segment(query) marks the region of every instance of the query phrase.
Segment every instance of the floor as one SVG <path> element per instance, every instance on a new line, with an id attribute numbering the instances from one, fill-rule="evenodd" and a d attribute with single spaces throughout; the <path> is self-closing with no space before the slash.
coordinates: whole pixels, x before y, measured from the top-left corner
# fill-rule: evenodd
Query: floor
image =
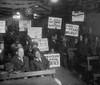
<path id="1" fill-rule="evenodd" d="M 56 70 L 55 77 L 61 81 L 63 85 L 88 85 L 84 83 L 86 82 L 84 82 L 74 74 L 67 69 L 66 69 L 62 67 L 55 68 Z"/>

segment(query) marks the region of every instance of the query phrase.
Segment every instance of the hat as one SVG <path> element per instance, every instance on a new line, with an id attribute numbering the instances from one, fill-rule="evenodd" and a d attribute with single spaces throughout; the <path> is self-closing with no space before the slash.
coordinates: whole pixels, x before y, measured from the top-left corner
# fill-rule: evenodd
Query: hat
<path id="1" fill-rule="evenodd" d="M 35 48 L 31 51 L 34 53 L 38 51 L 40 52 L 41 51 L 37 48 Z"/>
<path id="2" fill-rule="evenodd" d="M 0 41 L 0 45 L 2 43 L 4 43 L 4 41 Z"/>
<path id="3" fill-rule="evenodd" d="M 20 44 L 20 43 L 17 39 L 15 42 L 16 44 Z"/>
<path id="4" fill-rule="evenodd" d="M 38 44 L 35 40 L 34 42 L 33 40 L 32 45 L 38 45 Z"/>
<path id="5" fill-rule="evenodd" d="M 33 45 L 31 46 L 35 45 L 37 45 L 39 44 L 35 41 L 32 42 L 31 40 L 29 43 L 29 45 Z"/>

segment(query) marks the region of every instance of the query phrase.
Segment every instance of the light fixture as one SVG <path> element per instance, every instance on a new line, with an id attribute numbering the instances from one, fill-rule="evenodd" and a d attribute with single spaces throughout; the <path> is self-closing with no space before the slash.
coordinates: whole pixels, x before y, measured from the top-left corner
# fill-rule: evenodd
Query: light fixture
<path id="1" fill-rule="evenodd" d="M 35 7 L 37 8 L 38 6 L 36 3 Z"/>
<path id="2" fill-rule="evenodd" d="M 33 14 L 32 13 L 32 9 L 31 8 L 27 8 L 26 10 L 26 14 L 29 15 Z"/>
<path id="3" fill-rule="evenodd" d="M 16 12 L 17 15 L 20 15 L 20 12 Z"/>
<path id="4" fill-rule="evenodd" d="M 14 19 L 20 19 L 21 17 L 20 12 L 16 12 L 13 16 Z"/>
<path id="5" fill-rule="evenodd" d="M 58 2 L 58 0 L 51 0 L 52 3 L 54 3 Z"/>
<path id="6" fill-rule="evenodd" d="M 36 13 L 33 14 L 34 18 L 35 19 L 39 19 L 40 17 L 40 15 Z"/>

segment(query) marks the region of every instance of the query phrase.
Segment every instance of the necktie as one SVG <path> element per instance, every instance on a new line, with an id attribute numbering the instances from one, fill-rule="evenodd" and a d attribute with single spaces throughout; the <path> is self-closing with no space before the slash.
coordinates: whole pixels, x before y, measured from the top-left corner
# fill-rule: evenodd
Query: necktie
<path id="1" fill-rule="evenodd" d="M 23 58 L 19 58 L 19 61 L 20 59 L 23 63 Z"/>

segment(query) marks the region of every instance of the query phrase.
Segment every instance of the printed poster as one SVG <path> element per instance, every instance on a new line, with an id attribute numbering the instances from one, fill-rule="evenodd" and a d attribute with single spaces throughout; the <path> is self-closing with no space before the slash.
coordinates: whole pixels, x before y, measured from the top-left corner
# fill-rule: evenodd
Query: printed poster
<path id="1" fill-rule="evenodd" d="M 47 38 L 43 38 L 39 39 L 40 38 L 36 39 L 32 39 L 33 43 L 34 41 L 38 43 L 38 47 L 40 50 L 41 51 L 49 51 L 48 40 Z"/>
<path id="2" fill-rule="evenodd" d="M 52 68 L 53 67 L 60 67 L 60 54 L 58 53 L 56 54 L 44 54 L 44 56 L 48 59 L 50 63 L 50 67 Z"/>
<path id="3" fill-rule="evenodd" d="M 85 17 L 85 16 L 84 12 L 78 11 L 72 11 L 72 21 L 79 22 L 83 22 Z"/>
<path id="4" fill-rule="evenodd" d="M 0 21 L 0 33 L 5 33 L 6 31 L 6 22 L 4 21 Z"/>
<path id="5" fill-rule="evenodd" d="M 19 29 L 20 27 L 19 31 L 25 31 L 29 28 L 31 27 L 31 20 L 19 20 Z"/>
<path id="6" fill-rule="evenodd" d="M 79 33 L 79 25 L 67 24 L 66 23 L 65 30 L 65 35 L 78 37 Z"/>
<path id="7" fill-rule="evenodd" d="M 48 20 L 48 28 L 55 29 L 61 29 L 62 22 L 62 18 L 49 17 Z"/>
<path id="8" fill-rule="evenodd" d="M 32 27 L 28 28 L 28 35 L 32 38 L 42 38 L 42 27 Z"/>

